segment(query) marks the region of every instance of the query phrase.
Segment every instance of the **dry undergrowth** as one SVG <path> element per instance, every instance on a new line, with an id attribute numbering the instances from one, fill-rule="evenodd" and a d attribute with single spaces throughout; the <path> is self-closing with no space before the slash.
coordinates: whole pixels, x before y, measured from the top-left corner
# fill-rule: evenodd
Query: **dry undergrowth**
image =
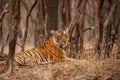
<path id="1" fill-rule="evenodd" d="M 85 60 L 75 61 L 68 63 L 62 63 L 48 64 L 36 66 L 30 67 L 24 67 L 17 70 L 16 69 L 14 73 L 12 74 L 14 75 L 10 75 L 5 77 L 0 77 L 0 80 L 120 80 L 120 60 L 111 59 L 102 61 L 97 61 L 89 60 L 91 61 Z"/>

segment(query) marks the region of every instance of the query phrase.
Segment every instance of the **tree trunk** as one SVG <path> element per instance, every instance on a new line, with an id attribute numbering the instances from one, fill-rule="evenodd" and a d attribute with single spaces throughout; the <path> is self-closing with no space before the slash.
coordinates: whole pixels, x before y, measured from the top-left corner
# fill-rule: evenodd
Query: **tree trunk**
<path id="1" fill-rule="evenodd" d="M 7 5 L 7 0 L 0 0 L 0 18 L 1 18 L 3 13 L 5 9 L 6 3 Z M 2 25 L 3 23 L 2 24 L 3 19 L 0 19 L 0 44 L 3 43 L 3 29 Z"/>
<path id="2" fill-rule="evenodd" d="M 58 0 L 48 0 L 47 9 L 47 28 L 48 36 L 47 37 L 51 36 L 50 35 L 50 30 L 57 30 L 58 28 Z"/>
<path id="3" fill-rule="evenodd" d="M 63 23 L 64 25 L 63 18 L 63 2 L 65 1 L 61 0 L 58 0 L 58 4 L 59 2 L 58 7 L 58 28 L 61 29 L 63 28 Z"/>
<path id="4" fill-rule="evenodd" d="M 70 0 L 65 0 L 64 3 L 63 18 L 64 25 L 66 28 L 66 25 L 67 27 L 70 22 L 71 18 L 70 5 Z"/>
<path id="5" fill-rule="evenodd" d="M 113 20 L 113 13 L 115 9 L 115 5 L 117 5 L 115 3 L 117 2 L 113 2 L 111 5 L 109 1 L 108 3 L 107 0 L 104 2 L 104 6 L 106 6 L 106 4 L 109 4 L 109 7 L 107 15 L 105 17 L 103 25 L 103 33 L 102 46 L 102 50 L 103 58 L 107 58 L 110 57 L 111 47 L 109 46 L 113 45 L 111 43 L 111 31 Z"/>
<path id="6" fill-rule="evenodd" d="M 37 26 L 35 26 L 35 32 L 34 30 L 35 34 L 34 33 L 35 41 L 35 46 L 37 46 L 41 44 L 42 44 L 45 39 L 46 35 L 45 37 L 45 29 L 44 31 L 45 27 L 44 25 L 45 23 L 45 18 L 44 18 L 46 13 L 44 12 L 45 8 L 43 7 L 45 7 L 44 2 L 44 0 L 40 0 L 38 1 L 38 5 L 37 18 Z"/>
<path id="7" fill-rule="evenodd" d="M 24 37 L 23 38 L 22 47 L 21 51 L 24 51 L 25 47 L 25 45 L 27 37 L 28 31 L 29 19 L 32 11 L 36 5 L 38 1 L 39 0 L 36 0 L 31 7 L 26 16 L 25 27 Z"/>
<path id="8" fill-rule="evenodd" d="M 20 17 L 20 0 L 10 0 L 10 12 L 11 18 L 10 16 L 11 22 L 11 26 L 9 27 L 10 33 L 9 46 L 9 53 L 7 63 L 8 69 L 8 73 L 12 71 L 13 69 L 13 64 L 14 58 L 15 48 L 17 40 L 17 36 L 19 27 Z"/>
<path id="9" fill-rule="evenodd" d="M 77 55 L 72 53 L 76 52 L 77 49 L 78 51 L 78 40 L 79 30 L 79 26 L 80 26 L 78 22 L 75 22 L 73 28 L 71 29 L 73 30 L 69 32 L 71 32 L 70 37 L 71 40 L 69 41 L 72 41 L 72 46 L 70 50 L 71 50 L 70 53 L 70 57 L 71 57 L 75 58 L 76 56 Z M 73 0 L 71 0 L 71 20 L 74 21 L 74 17 L 78 14 L 75 12 L 78 12 L 77 5 L 78 7 L 79 0 L 76 0 L 76 2 Z M 66 22 L 66 19 L 65 20 Z"/>
<path id="10" fill-rule="evenodd" d="M 120 17 L 119 19 L 119 23 L 118 28 L 119 26 L 118 31 L 118 38 L 117 42 L 118 50 L 116 55 L 119 60 L 120 58 Z"/>
<path id="11" fill-rule="evenodd" d="M 3 41 L 3 32 L 2 23 L 0 21 L 0 45 Z"/>
<path id="12" fill-rule="evenodd" d="M 100 1 L 102 0 L 98 1 L 98 15 L 99 25 L 98 32 L 99 30 L 98 37 L 99 35 L 98 40 L 98 41 L 95 46 L 96 50 L 98 54 L 99 59 L 103 54 L 101 51 L 102 51 L 102 45 L 103 31 L 103 21 L 105 17 L 104 16 L 103 10 L 105 9 L 103 9 L 104 7 L 103 8 L 104 1 Z"/>
<path id="13" fill-rule="evenodd" d="M 100 41 L 101 37 L 99 36 L 101 36 L 100 32 L 99 19 L 99 10 L 97 2 L 97 0 L 92 0 L 94 7 L 94 20 L 95 34 L 95 48 L 97 55 L 98 53 L 98 58 L 100 58 L 100 52 L 101 54 L 100 49 Z"/>
<path id="14" fill-rule="evenodd" d="M 119 11 L 120 7 L 120 0 L 117 0 L 116 3 L 116 5 L 114 13 L 114 17 L 113 22 L 114 20 L 113 26 L 114 24 L 114 30 L 115 32 L 113 36 L 113 38 L 114 40 L 115 38 L 114 43 L 117 37 L 117 42 L 116 42 L 118 47 L 117 54 L 116 53 L 116 58 L 119 58 L 120 60 L 120 9 Z"/>
<path id="15" fill-rule="evenodd" d="M 86 10 L 86 6 L 85 9 L 83 10 L 82 17 L 81 21 L 82 20 L 81 22 L 80 31 L 80 53 L 83 53 L 84 45 L 84 32 L 85 22 Z"/>
<path id="16" fill-rule="evenodd" d="M 9 0 L 0 0 L 0 15 L 3 11 L 5 6 L 8 1 Z"/>

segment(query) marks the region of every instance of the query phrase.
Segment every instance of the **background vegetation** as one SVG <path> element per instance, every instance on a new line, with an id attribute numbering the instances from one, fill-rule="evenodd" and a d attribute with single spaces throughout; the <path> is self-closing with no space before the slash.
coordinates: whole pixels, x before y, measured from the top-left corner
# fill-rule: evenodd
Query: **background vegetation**
<path id="1" fill-rule="evenodd" d="M 13 62 L 14 53 L 17 52 L 23 51 L 40 45 L 51 36 L 50 31 L 53 30 L 63 29 L 66 27 L 70 28 L 70 30 L 69 37 L 70 35 L 69 43 L 66 49 L 66 53 L 68 57 L 70 57 L 78 59 L 94 60 L 115 59 L 120 59 L 120 9 L 119 11 L 120 5 L 120 0 L 0 0 L 0 59 L 6 59 L 5 54 L 8 54 L 7 61 L 11 63 Z"/>

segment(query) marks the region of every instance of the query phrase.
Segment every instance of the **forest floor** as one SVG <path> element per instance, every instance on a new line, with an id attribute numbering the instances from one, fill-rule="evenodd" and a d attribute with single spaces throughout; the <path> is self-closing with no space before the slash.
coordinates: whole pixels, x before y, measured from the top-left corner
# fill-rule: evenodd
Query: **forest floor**
<path id="1" fill-rule="evenodd" d="M 0 75 L 0 80 L 120 80 L 120 59 L 109 59 L 105 60 L 79 60 L 67 63 L 61 63 L 47 64 L 36 66 L 26 67 L 20 68 L 16 70 L 15 70 L 13 74 L 8 76 L 4 76 L 4 77 Z"/>

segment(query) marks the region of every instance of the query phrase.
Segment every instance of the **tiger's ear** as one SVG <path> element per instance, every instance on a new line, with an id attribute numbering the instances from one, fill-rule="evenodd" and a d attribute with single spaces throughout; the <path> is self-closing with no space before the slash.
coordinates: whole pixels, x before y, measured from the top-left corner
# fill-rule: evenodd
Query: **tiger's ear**
<path id="1" fill-rule="evenodd" d="M 64 32 L 64 34 L 68 34 L 69 29 L 67 27 Z"/>
<path id="2" fill-rule="evenodd" d="M 52 30 L 50 30 L 50 34 L 53 34 L 57 31 Z"/>
<path id="3" fill-rule="evenodd" d="M 66 32 L 68 33 L 69 32 L 69 28 L 66 28 Z"/>

